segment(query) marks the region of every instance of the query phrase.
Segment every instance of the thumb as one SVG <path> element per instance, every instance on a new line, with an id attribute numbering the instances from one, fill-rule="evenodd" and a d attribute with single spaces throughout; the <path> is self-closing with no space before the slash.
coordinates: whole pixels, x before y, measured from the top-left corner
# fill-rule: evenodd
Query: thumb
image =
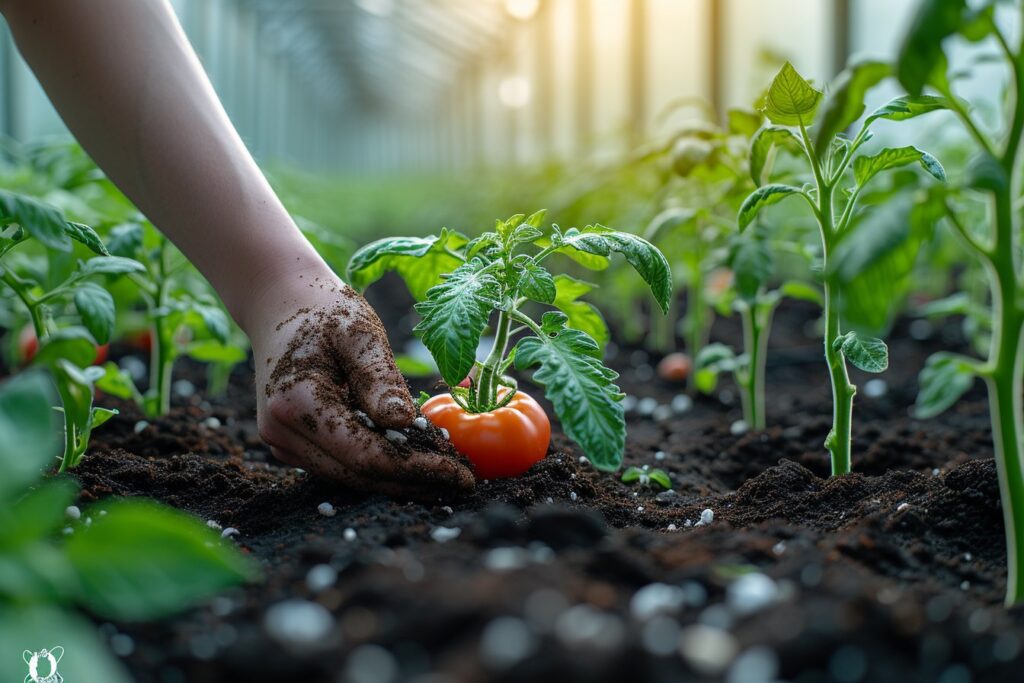
<path id="1" fill-rule="evenodd" d="M 336 349 L 344 365 L 349 385 L 356 402 L 376 424 L 388 428 L 400 428 L 408 426 L 416 416 L 416 410 L 404 378 L 394 363 L 394 358 L 383 326 L 373 309 L 363 300 L 360 315 L 353 316 L 345 327 L 346 334 L 343 339 L 336 339 Z"/>

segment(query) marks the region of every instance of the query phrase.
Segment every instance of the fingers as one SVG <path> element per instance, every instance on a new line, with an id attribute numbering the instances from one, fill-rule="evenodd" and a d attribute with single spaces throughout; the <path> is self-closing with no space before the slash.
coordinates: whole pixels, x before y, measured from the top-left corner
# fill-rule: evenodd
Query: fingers
<path id="1" fill-rule="evenodd" d="M 336 348 L 345 365 L 351 389 L 358 403 L 374 422 L 386 428 L 400 428 L 408 426 L 416 416 L 416 411 L 404 378 L 395 365 L 393 355 L 383 326 L 376 314 L 364 299 L 352 291 L 355 311 L 345 326 L 345 338 L 336 340 Z"/>
<path id="2" fill-rule="evenodd" d="M 404 444 L 393 443 L 378 432 L 370 429 L 359 418 L 336 407 L 318 406 L 311 380 L 300 382 L 268 402 L 268 411 L 272 428 L 268 428 L 266 438 L 287 457 L 296 456 L 305 469 L 351 486 L 384 493 L 403 495 L 472 490 L 475 482 L 472 474 L 466 467 L 450 456 L 413 450 Z"/>

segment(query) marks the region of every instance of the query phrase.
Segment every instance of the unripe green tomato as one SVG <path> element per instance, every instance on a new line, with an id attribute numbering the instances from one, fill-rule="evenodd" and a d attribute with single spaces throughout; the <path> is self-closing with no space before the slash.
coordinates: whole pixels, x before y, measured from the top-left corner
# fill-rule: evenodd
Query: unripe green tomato
<path id="1" fill-rule="evenodd" d="M 713 145 L 705 140 L 692 137 L 687 137 L 679 140 L 675 143 L 671 153 L 672 165 L 675 172 L 682 177 L 687 177 L 699 166 L 707 161 L 714 151 Z"/>

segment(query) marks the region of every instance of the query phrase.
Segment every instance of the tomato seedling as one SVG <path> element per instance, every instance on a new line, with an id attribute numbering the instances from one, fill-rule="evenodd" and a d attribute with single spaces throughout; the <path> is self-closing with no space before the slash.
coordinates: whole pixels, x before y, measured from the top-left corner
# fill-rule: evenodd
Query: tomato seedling
<path id="1" fill-rule="evenodd" d="M 1019 207 L 1024 129 L 1024 38 L 1012 45 L 995 19 L 992 4 L 977 10 L 969 8 L 964 0 L 925 1 L 916 15 L 898 57 L 897 74 L 902 85 L 916 98 L 929 86 L 948 104 L 979 150 L 968 168 L 962 187 L 953 187 L 942 204 L 948 224 L 961 243 L 986 268 L 991 305 L 983 335 L 989 343 L 985 361 L 959 354 L 943 352 L 932 356 L 921 373 L 917 415 L 931 418 L 947 409 L 981 377 L 987 384 L 1007 547 L 1008 570 L 1006 604 L 1024 603 L 1024 416 L 1022 412 L 1022 369 L 1021 346 L 1024 335 L 1024 273 L 1020 258 L 1021 221 Z M 971 41 L 990 39 L 998 46 L 1010 78 L 1009 103 L 1005 135 L 987 134 L 978 119 L 953 93 L 949 74 L 945 39 L 957 37 Z M 987 220 L 981 222 L 965 220 L 977 192 L 987 199 Z M 946 302 L 946 308 L 955 303 L 981 324 L 982 313 L 965 297 L 959 302 Z M 1017 36 L 1024 28 L 1024 6 L 1015 6 Z"/>
<path id="2" fill-rule="evenodd" d="M 541 413 L 506 373 L 511 366 L 521 370 L 537 367 L 533 377 L 552 404 L 566 434 L 578 444 L 597 468 L 613 472 L 621 464 L 626 432 L 621 390 L 613 383 L 618 374 L 602 364 L 600 346 L 591 333 L 595 328 L 595 310 L 577 300 L 580 282 L 565 274 L 553 275 L 546 266 L 550 257 L 560 253 L 601 268 L 615 252 L 621 254 L 648 284 L 662 310 L 667 311 L 672 292 L 671 274 L 665 257 L 652 244 L 636 236 L 597 225 L 563 230 L 553 225 L 547 234 L 540 228 L 546 212 L 540 211 L 530 216 L 518 215 L 496 222 L 495 229 L 472 239 L 444 228 L 439 235 L 422 238 L 387 238 L 372 243 L 355 252 L 348 266 L 348 281 L 361 290 L 391 269 L 403 277 L 417 301 L 415 308 L 421 319 L 414 330 L 431 353 L 451 394 L 427 410 L 440 410 L 455 447 L 485 471 L 519 471 L 546 451 L 549 427 L 541 423 Z M 514 454 L 515 462 L 494 462 L 494 439 L 514 440 L 524 451 Z M 482 361 L 477 361 L 476 350 L 493 313 L 497 311 L 492 348 Z M 530 302 L 555 307 L 536 320 L 525 312 Z M 458 386 L 468 376 L 469 387 Z"/>
<path id="3" fill-rule="evenodd" d="M 621 478 L 622 483 L 637 483 L 641 486 L 650 486 L 657 485 L 663 489 L 668 490 L 672 488 L 672 484 L 670 476 L 663 470 L 657 468 L 653 469 L 646 465 L 642 467 L 630 467 L 625 470 Z"/>
<path id="4" fill-rule="evenodd" d="M 55 208 L 31 198 L 0 190 L 0 279 L 22 303 L 28 315 L 34 346 L 25 334 L 23 352 L 31 351 L 31 362 L 47 367 L 51 372 L 60 398 L 64 422 L 65 442 L 60 471 L 76 466 L 87 448 L 92 430 L 105 422 L 117 412 L 93 406 L 95 382 L 103 373 L 102 369 L 89 366 L 97 360 L 98 345 L 106 344 L 113 332 L 116 312 L 112 295 L 95 280 L 142 271 L 142 265 L 132 260 L 110 255 L 100 238 L 89 226 L 69 221 Z M 32 241 L 44 248 L 48 267 L 43 274 L 29 263 L 19 268 L 12 263 L 12 251 Z M 75 241 L 87 247 L 93 255 L 71 267 L 59 267 L 60 255 L 68 255 Z M 72 307 L 82 325 L 66 325 L 58 314 Z M 49 278 L 69 271 L 65 278 L 47 287 Z"/>
<path id="5" fill-rule="evenodd" d="M 106 372 L 96 385 L 111 395 L 135 400 L 149 417 L 163 415 L 170 411 L 171 382 L 174 363 L 183 354 L 210 365 L 210 377 L 215 388 L 224 386 L 226 376 L 234 365 L 246 359 L 245 347 L 238 335 L 232 335 L 228 317 L 219 303 L 207 293 L 205 283 L 201 282 L 190 265 L 165 238 L 150 227 L 137 222 L 129 222 L 111 228 L 108 240 L 111 253 L 135 259 L 143 267 L 129 275 L 138 288 L 150 325 L 145 342 L 149 345 L 150 363 L 149 387 L 144 396 L 139 392 L 130 376 L 112 363 L 106 365 Z"/>
<path id="6" fill-rule="evenodd" d="M 848 68 L 822 107 L 824 95 L 813 87 L 787 62 L 775 77 L 765 97 L 761 110 L 770 122 L 753 137 L 750 153 L 750 172 L 758 187 L 743 203 L 737 216 L 741 232 L 750 227 L 761 210 L 792 196 L 806 201 L 819 227 L 824 298 L 824 353 L 830 374 L 833 402 L 833 426 L 824 443 L 831 456 L 833 476 L 850 472 L 852 412 L 856 388 L 850 381 L 847 362 L 866 372 L 879 373 L 888 367 L 888 350 L 881 338 L 865 337 L 852 330 L 844 330 L 840 305 L 843 289 L 835 256 L 840 246 L 858 241 L 855 219 L 861 194 L 872 180 L 885 171 L 917 164 L 937 180 L 945 181 L 945 171 L 933 156 L 912 146 L 884 149 L 870 156 L 861 149 L 871 138 L 871 126 L 879 120 L 902 121 L 948 107 L 948 98 L 919 95 L 897 98 L 868 115 L 853 139 L 842 133 L 862 116 L 866 91 L 890 75 L 891 67 L 881 62 L 861 62 Z M 785 151 L 805 161 L 806 172 L 785 183 L 764 184 L 771 173 L 771 160 L 777 151 Z"/>

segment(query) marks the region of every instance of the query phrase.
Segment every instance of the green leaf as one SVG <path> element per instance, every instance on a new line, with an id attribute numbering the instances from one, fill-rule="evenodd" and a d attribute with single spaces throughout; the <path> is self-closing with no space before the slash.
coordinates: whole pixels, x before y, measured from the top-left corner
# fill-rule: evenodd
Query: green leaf
<path id="1" fill-rule="evenodd" d="M 602 349 L 611 337 L 608 327 L 599 310 L 591 304 L 579 299 L 589 293 L 594 289 L 593 285 L 564 274 L 559 274 L 554 278 L 556 294 L 553 305 L 568 316 L 567 326 L 584 332 L 595 340 Z"/>
<path id="2" fill-rule="evenodd" d="M 88 275 L 98 274 L 113 275 L 118 275 L 130 273 L 138 273 L 145 272 L 145 268 L 142 264 L 135 260 L 130 258 L 115 256 L 98 256 L 89 259 L 82 264 L 81 272 Z"/>
<path id="3" fill-rule="evenodd" d="M 467 376 L 475 361 L 476 350 L 492 310 L 498 306 L 498 298 L 501 294 L 499 282 L 491 273 L 482 271 L 485 265 L 481 259 L 473 259 L 452 272 L 443 283 L 430 289 L 425 300 L 414 306 L 423 319 L 414 329 L 432 355 L 445 382 L 453 387 Z"/>
<path id="4" fill-rule="evenodd" d="M 457 232 L 442 229 L 440 235 L 423 238 L 406 237 L 382 239 L 367 245 L 355 252 L 350 260 L 346 271 L 348 283 L 361 292 L 389 271 L 394 271 L 402 277 L 415 299 L 422 302 L 428 290 L 440 282 L 442 274 L 450 272 L 462 265 L 462 259 L 449 253 L 465 245 L 469 241 Z"/>
<path id="5" fill-rule="evenodd" d="M 753 136 L 760 127 L 763 119 L 761 115 L 755 112 L 734 108 L 730 108 L 727 112 L 728 129 L 730 133 L 740 135 L 749 138 Z"/>
<path id="6" fill-rule="evenodd" d="M 750 174 L 756 186 L 763 186 L 771 172 L 772 163 L 778 150 L 784 150 L 796 155 L 803 155 L 803 145 L 789 129 L 775 126 L 768 126 L 759 130 L 751 141 L 750 162 Z"/>
<path id="7" fill-rule="evenodd" d="M 947 62 L 943 49 L 943 43 L 946 38 L 963 29 L 976 33 L 976 27 L 971 26 L 975 16 L 968 8 L 966 0 L 922 0 L 906 34 L 898 54 L 896 73 L 901 84 L 911 95 L 919 95 L 926 85 L 945 84 Z"/>
<path id="8" fill-rule="evenodd" d="M 657 484 L 664 489 L 668 490 L 672 488 L 672 484 L 670 476 L 664 471 L 660 469 L 652 469 L 648 475 L 651 481 Z"/>
<path id="9" fill-rule="evenodd" d="M 0 527 L 0 552 L 9 552 L 30 543 L 44 539 L 66 524 L 65 510 L 74 500 L 79 488 L 68 478 L 51 478 L 27 493 L 10 508 L 6 508 L 0 513 L 5 521 Z"/>
<path id="10" fill-rule="evenodd" d="M 25 651 L 36 653 L 43 649 L 64 648 L 57 670 L 67 683 L 82 681 L 101 681 L 105 683 L 130 683 L 135 679 L 128 674 L 121 663 L 109 652 L 107 643 L 92 622 L 70 611 L 49 605 L 5 603 L 0 608 L 0 640 L 5 646 L 5 656 L 0 658 L 0 680 L 18 682 L 27 680 L 28 667 L 21 654 Z M 48 672 L 48 664 L 39 664 L 40 673 Z"/>
<path id="11" fill-rule="evenodd" d="M 84 245 L 96 254 L 104 256 L 110 255 L 106 247 L 95 231 L 89 226 L 79 223 L 68 221 L 65 224 L 65 233 L 72 239 Z"/>
<path id="12" fill-rule="evenodd" d="M 113 227 L 108 234 L 109 252 L 114 255 L 125 257 L 135 257 L 137 253 L 143 246 L 143 229 L 139 223 L 125 223 Z"/>
<path id="13" fill-rule="evenodd" d="M 81 585 L 79 600 L 92 611 L 107 618 L 130 621 L 153 619 L 182 611 L 194 603 L 223 589 L 255 577 L 255 567 L 236 550 L 230 541 L 222 542 L 218 536 L 198 520 L 182 512 L 152 502 L 122 500 L 100 505 L 108 514 L 98 515 L 89 510 L 94 521 L 91 526 L 79 528 L 66 543 L 66 554 L 79 576 Z"/>
<path id="14" fill-rule="evenodd" d="M 766 95 L 761 110 L 773 124 L 789 126 L 808 126 L 812 123 L 823 96 L 821 92 L 813 88 L 795 69 L 787 60 L 772 82 Z"/>
<path id="15" fill-rule="evenodd" d="M 44 365 L 52 365 L 62 360 L 66 360 L 79 367 L 89 366 L 96 358 L 96 344 L 94 338 L 87 329 L 82 327 L 73 326 L 59 329 L 45 337 L 42 341 L 38 352 L 33 359 L 34 363 Z"/>
<path id="16" fill-rule="evenodd" d="M 416 378 L 427 377 L 435 375 L 437 371 L 433 364 L 408 355 L 400 355 L 395 356 L 394 361 L 399 370 L 404 376 Z"/>
<path id="17" fill-rule="evenodd" d="M 825 101 L 816 131 L 815 150 L 819 158 L 823 158 L 835 136 L 843 132 L 861 116 L 865 109 L 864 101 L 867 91 L 892 74 L 891 66 L 883 62 L 870 60 L 856 63 L 849 66 L 839 75 L 831 91 Z"/>
<path id="18" fill-rule="evenodd" d="M 774 269 L 772 256 L 766 241 L 755 229 L 734 236 L 730 245 L 728 263 L 735 275 L 735 288 L 739 296 L 749 301 L 755 299 L 761 287 L 765 285 L 772 274 Z"/>
<path id="19" fill-rule="evenodd" d="M 930 154 L 911 146 L 896 148 L 886 148 L 872 156 L 859 156 L 854 161 L 854 176 L 858 185 L 863 186 L 876 175 L 882 171 L 917 163 L 936 179 L 942 182 L 946 181 L 945 170 L 937 159 Z"/>
<path id="20" fill-rule="evenodd" d="M 716 374 L 723 372 L 732 372 L 736 370 L 738 361 L 734 351 L 723 343 L 714 342 L 706 345 L 698 352 L 694 363 L 695 369 L 710 371 Z"/>
<path id="21" fill-rule="evenodd" d="M 792 195 L 801 193 L 799 189 L 791 186 L 780 184 L 771 184 L 760 187 L 746 198 L 741 206 L 737 217 L 739 230 L 744 231 L 763 208 L 773 205 Z"/>
<path id="22" fill-rule="evenodd" d="M 1009 184 L 1008 178 L 999 161 L 985 150 L 972 157 L 968 165 L 965 183 L 966 187 L 973 189 L 992 192 L 998 192 L 1004 190 Z"/>
<path id="23" fill-rule="evenodd" d="M 190 343 L 185 350 L 186 355 L 198 361 L 206 363 L 228 363 L 233 364 L 243 362 L 248 357 L 245 350 L 233 345 L 214 340 L 204 340 Z"/>
<path id="24" fill-rule="evenodd" d="M 929 357 L 919 376 L 919 392 L 915 403 L 914 414 L 919 419 L 926 419 L 934 417 L 942 413 L 950 407 L 965 393 L 972 387 L 976 376 L 972 366 L 962 357 L 955 354 L 940 352 Z"/>
<path id="25" fill-rule="evenodd" d="M 554 336 L 523 338 L 516 347 L 516 367 L 521 370 L 539 365 L 532 379 L 545 388 L 545 395 L 552 404 L 566 435 L 578 444 L 595 467 L 604 471 L 615 471 L 621 464 L 625 442 L 626 425 L 621 401 L 623 396 L 614 382 L 618 374 L 603 365 L 597 356 L 600 352 L 596 342 L 584 332 L 570 328 L 563 328 Z"/>
<path id="26" fill-rule="evenodd" d="M 916 314 L 925 317 L 945 317 L 955 315 L 968 315 L 976 305 L 972 302 L 971 297 L 966 293 L 960 291 L 949 296 L 927 302 L 916 310 Z"/>
<path id="27" fill-rule="evenodd" d="M 0 190 L 0 225 L 15 223 L 21 226 L 27 233 L 35 238 L 46 247 L 62 251 L 69 251 L 72 245 L 66 230 L 66 221 L 61 212 L 54 207 L 43 203 L 35 199 L 4 190 Z"/>
<path id="28" fill-rule="evenodd" d="M 128 400 L 133 400 L 141 405 L 143 398 L 130 375 L 119 367 L 113 361 L 108 361 L 103 365 L 104 375 L 95 381 L 95 387 L 106 394 Z"/>
<path id="29" fill-rule="evenodd" d="M 49 464 L 59 451 L 60 441 L 56 416 L 52 408 L 56 398 L 50 381 L 42 371 L 26 371 L 0 385 L 0 505 L 9 505 L 12 495 L 18 493 L 41 476 L 43 468 Z"/>
<path id="30" fill-rule="evenodd" d="M 783 295 L 791 299 L 810 302 L 824 307 L 824 298 L 820 289 L 809 284 L 799 281 L 788 281 L 783 283 L 779 290 Z"/>
<path id="31" fill-rule="evenodd" d="M 107 422 L 114 417 L 119 414 L 119 410 L 99 407 L 93 407 L 91 425 L 93 429 L 97 428 Z"/>
<path id="32" fill-rule="evenodd" d="M 644 232 L 645 239 L 652 241 L 659 239 L 664 231 L 676 228 L 692 222 L 697 217 L 698 212 L 692 209 L 677 207 L 672 207 L 662 211 L 653 218 Z"/>
<path id="33" fill-rule="evenodd" d="M 621 481 L 624 483 L 632 483 L 638 481 L 643 473 L 643 471 L 640 467 L 631 466 L 624 471 L 621 477 Z"/>
<path id="34" fill-rule="evenodd" d="M 524 266 L 520 276 L 518 287 L 521 294 L 529 299 L 542 303 L 549 304 L 554 301 L 556 294 L 556 289 L 553 277 L 545 268 L 532 262 L 528 261 Z"/>
<path id="35" fill-rule="evenodd" d="M 862 338 L 854 332 L 849 332 L 834 341 L 833 348 L 841 352 L 852 365 L 866 372 L 877 373 L 882 372 L 888 368 L 888 349 L 884 342 L 877 338 Z"/>
<path id="36" fill-rule="evenodd" d="M 565 247 L 591 254 L 606 257 L 612 252 L 618 252 L 628 261 L 649 286 L 662 311 L 667 313 L 672 298 L 672 280 L 671 269 L 664 255 L 649 242 L 633 234 L 614 230 L 598 225 L 585 227 L 582 231 L 572 228 L 562 235 L 561 244 Z"/>
<path id="37" fill-rule="evenodd" d="M 897 121 L 903 121 L 936 111 L 949 109 L 949 104 L 947 98 L 929 95 L 920 95 L 912 96 L 908 95 L 895 98 L 872 113 L 865 121 L 865 125 L 869 125 L 875 121 L 881 119 Z"/>
<path id="38" fill-rule="evenodd" d="M 107 343 L 113 333 L 115 321 L 115 304 L 112 296 L 106 289 L 90 282 L 84 282 L 78 284 L 75 288 L 73 300 L 84 325 L 99 344 Z"/>
<path id="39" fill-rule="evenodd" d="M 190 308 L 199 316 L 208 332 L 217 340 L 223 344 L 227 344 L 230 336 L 230 327 L 227 315 L 221 307 L 209 304 L 193 303 Z"/>

